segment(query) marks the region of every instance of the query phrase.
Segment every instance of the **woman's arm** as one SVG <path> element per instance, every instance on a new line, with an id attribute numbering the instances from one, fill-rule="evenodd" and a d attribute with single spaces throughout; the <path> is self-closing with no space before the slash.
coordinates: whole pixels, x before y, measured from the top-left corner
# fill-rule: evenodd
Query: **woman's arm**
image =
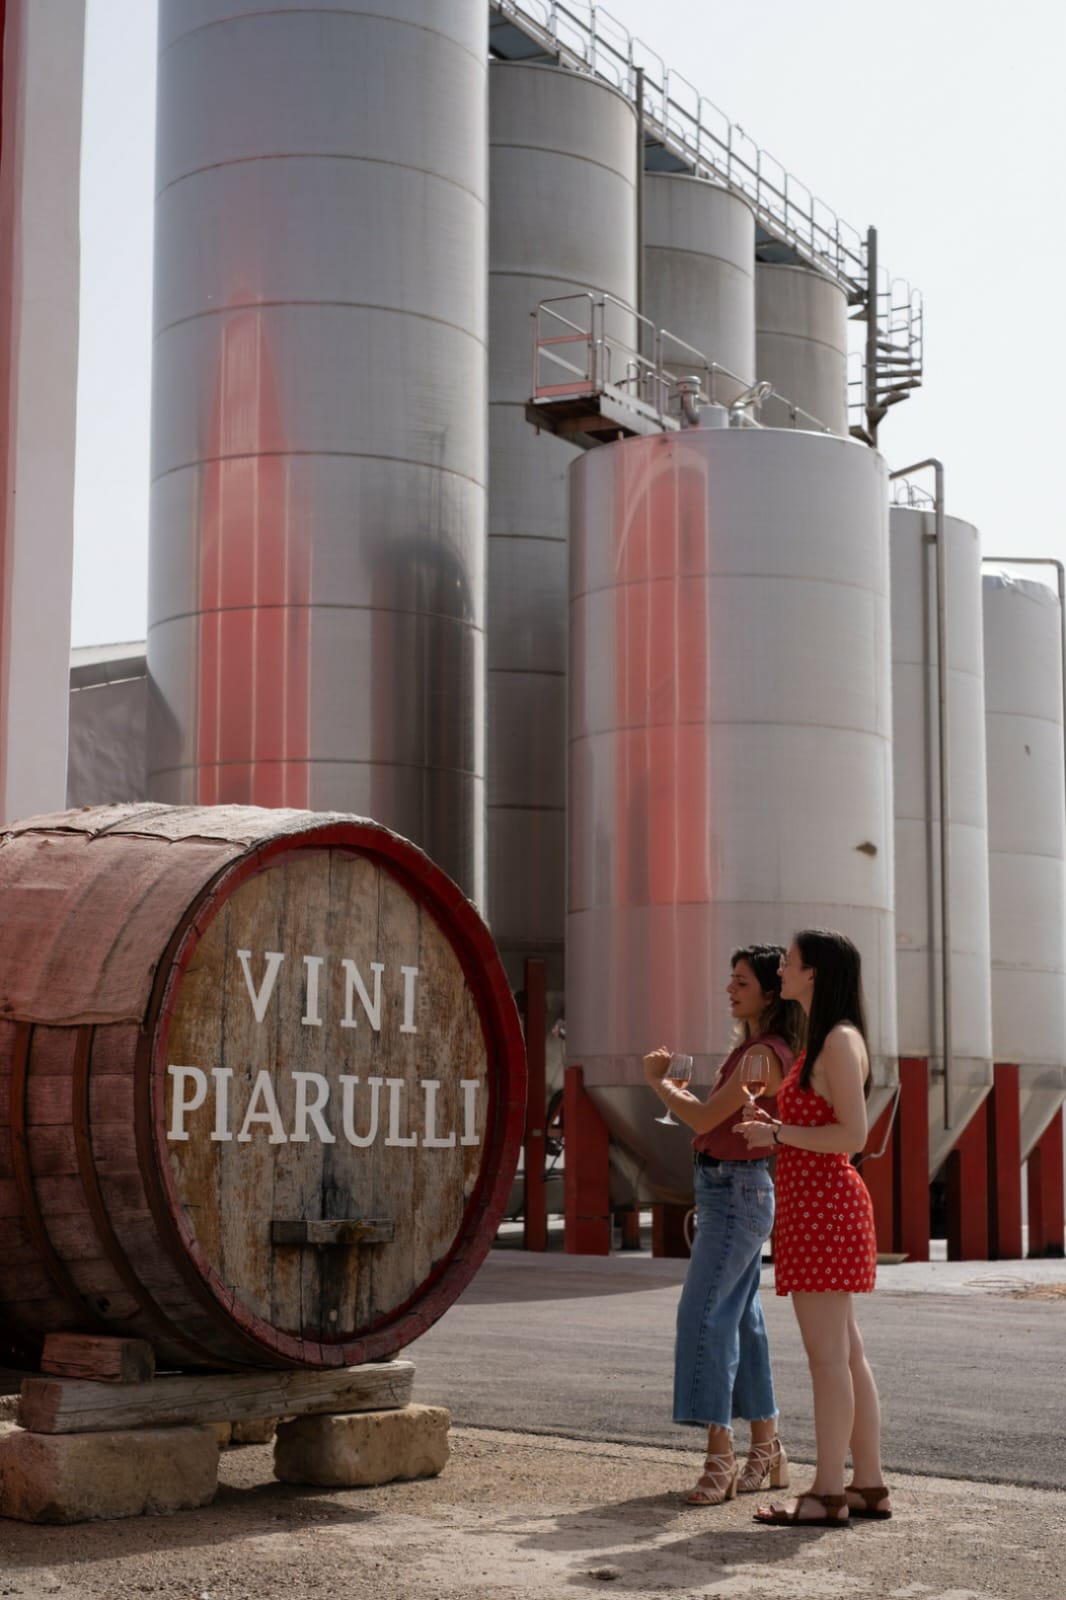
<path id="1" fill-rule="evenodd" d="M 739 1064 L 727 1080 L 703 1101 L 683 1088 L 665 1081 L 664 1074 L 669 1065 L 669 1051 L 662 1048 L 643 1058 L 645 1078 L 674 1116 L 699 1136 L 733 1119 L 746 1101 L 741 1082 Z M 774 1094 L 780 1086 L 783 1076 L 778 1058 L 771 1047 L 764 1044 L 757 1048 L 770 1057 L 771 1071 L 767 1094 Z"/>
<path id="2" fill-rule="evenodd" d="M 828 1036 L 817 1063 L 819 1075 L 824 1081 L 824 1090 L 819 1091 L 832 1107 L 838 1121 L 818 1128 L 777 1123 L 767 1119 L 741 1124 L 741 1131 L 753 1148 L 768 1148 L 775 1143 L 819 1153 L 856 1153 L 865 1147 L 868 1134 L 864 1085 L 869 1068 L 865 1048 L 858 1031 L 850 1027 L 836 1027 Z"/>

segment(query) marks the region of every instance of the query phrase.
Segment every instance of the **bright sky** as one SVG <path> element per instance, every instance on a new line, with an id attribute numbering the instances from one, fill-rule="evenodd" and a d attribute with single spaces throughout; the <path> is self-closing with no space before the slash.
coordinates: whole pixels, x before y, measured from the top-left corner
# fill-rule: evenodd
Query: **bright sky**
<path id="1" fill-rule="evenodd" d="M 1046 0 L 896 0 L 879 8 L 832 0 L 611 0 L 606 8 L 855 228 L 877 225 L 882 262 L 923 290 L 926 314 L 926 386 L 886 418 L 879 440 L 893 468 L 932 454 L 945 461 L 949 511 L 979 525 L 986 553 L 1066 557 L 1066 527 L 1060 514 L 1063 406 L 1054 375 L 1066 369 L 1066 321 L 1057 314 L 1057 279 L 1066 248 L 1060 164 L 1066 147 L 1066 4 Z M 155 6 L 152 0 L 88 0 L 83 156 L 81 354 L 73 637 L 75 645 L 144 638 L 146 604 Z"/>

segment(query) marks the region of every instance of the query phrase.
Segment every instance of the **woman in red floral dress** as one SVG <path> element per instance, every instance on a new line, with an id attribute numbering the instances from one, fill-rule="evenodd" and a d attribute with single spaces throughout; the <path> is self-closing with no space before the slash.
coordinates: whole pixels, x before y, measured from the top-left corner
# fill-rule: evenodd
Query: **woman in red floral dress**
<path id="1" fill-rule="evenodd" d="M 880 1466 L 880 1401 L 854 1316 L 852 1294 L 872 1291 L 875 1282 L 876 1244 L 870 1195 L 849 1157 L 866 1145 L 868 1074 L 859 953 L 846 935 L 822 930 L 806 930 L 796 935 L 781 966 L 782 997 L 799 1002 L 807 1016 L 807 1050 L 799 1055 L 776 1097 L 779 1122 L 758 1111 L 741 1128 L 752 1149 L 779 1147 L 776 1174 L 777 1219 L 774 1244 L 776 1293 L 791 1294 L 812 1375 L 817 1459 L 814 1483 L 789 1507 L 758 1507 L 755 1520 L 772 1524 L 809 1523 L 844 1527 L 851 1516 L 890 1517 L 891 1504 Z M 845 1487 L 845 1460 L 850 1446 L 853 1480 Z"/>

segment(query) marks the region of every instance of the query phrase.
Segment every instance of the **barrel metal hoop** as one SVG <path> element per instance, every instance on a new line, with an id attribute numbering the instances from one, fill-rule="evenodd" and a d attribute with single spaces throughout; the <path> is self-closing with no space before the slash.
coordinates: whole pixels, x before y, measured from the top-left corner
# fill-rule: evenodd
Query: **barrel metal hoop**
<path id="1" fill-rule="evenodd" d="M 146 1316 L 167 1337 L 185 1348 L 197 1362 L 217 1364 L 217 1356 L 181 1330 L 157 1304 L 136 1274 L 115 1231 L 106 1207 L 95 1162 L 91 1134 L 90 1066 L 96 1030 L 91 1024 L 80 1028 L 74 1064 L 72 1092 L 72 1122 L 79 1175 L 98 1238 L 111 1264 L 127 1290 L 138 1303 Z"/>
<path id="2" fill-rule="evenodd" d="M 71 1308 L 74 1318 L 73 1331 L 88 1324 L 97 1332 L 108 1334 L 113 1331 L 81 1293 L 68 1268 L 54 1249 L 39 1203 L 30 1157 L 27 1112 L 29 1068 L 35 1024 L 21 1021 L 17 1026 L 10 1083 L 11 1146 L 14 1176 L 22 1207 L 22 1215 L 34 1246 L 56 1289 Z"/>

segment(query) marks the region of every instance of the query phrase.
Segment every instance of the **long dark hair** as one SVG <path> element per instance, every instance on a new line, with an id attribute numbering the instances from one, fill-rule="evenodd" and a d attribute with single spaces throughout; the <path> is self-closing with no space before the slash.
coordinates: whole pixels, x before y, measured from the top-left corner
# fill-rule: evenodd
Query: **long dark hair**
<path id="1" fill-rule="evenodd" d="M 803 1014 L 799 1004 L 782 999 L 779 967 L 785 952 L 782 946 L 759 944 L 734 950 L 731 957 L 731 970 L 743 959 L 751 968 L 762 991 L 771 997 L 760 1021 L 759 1031 L 764 1034 L 773 1034 L 783 1039 L 794 1054 L 798 1050 L 802 1037 Z"/>
<path id="2" fill-rule="evenodd" d="M 793 936 L 804 966 L 815 969 L 815 979 L 811 1006 L 807 1022 L 806 1055 L 799 1079 L 799 1088 L 808 1090 L 813 1068 L 831 1030 L 841 1022 L 848 1022 L 857 1028 L 865 1044 L 867 1037 L 861 978 L 861 958 L 856 947 L 846 935 L 826 929 L 804 929 Z M 864 1088 L 864 1093 L 869 1093 L 869 1073 Z"/>

